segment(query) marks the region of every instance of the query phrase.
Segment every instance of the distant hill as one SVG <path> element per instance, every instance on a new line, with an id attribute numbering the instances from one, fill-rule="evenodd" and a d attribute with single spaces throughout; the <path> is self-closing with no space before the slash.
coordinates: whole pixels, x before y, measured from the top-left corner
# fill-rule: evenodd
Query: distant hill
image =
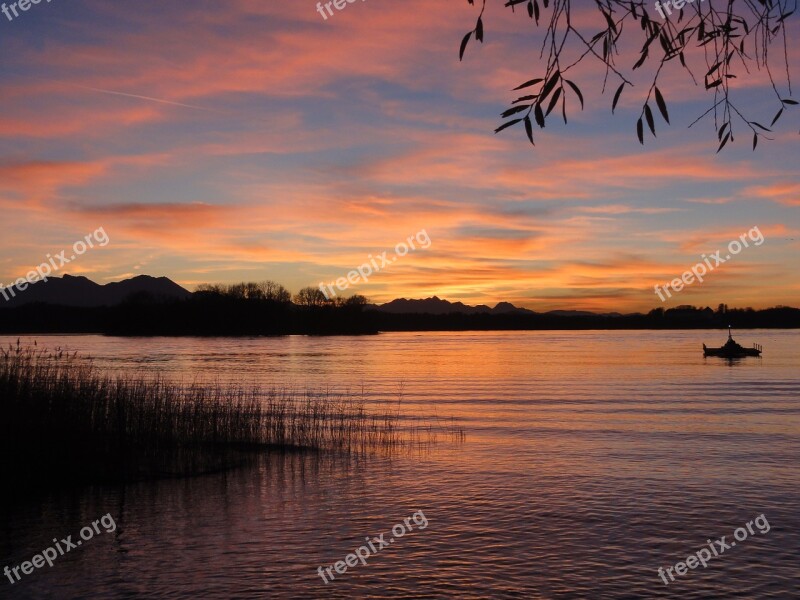
<path id="1" fill-rule="evenodd" d="M 367 309 L 395 315 L 410 314 L 446 315 L 451 314 L 474 315 L 482 314 L 493 315 L 548 315 L 556 317 L 619 317 L 624 316 L 618 312 L 606 313 L 595 313 L 587 311 L 565 310 L 554 310 L 542 313 L 537 313 L 528 309 L 517 307 L 508 302 L 500 302 L 492 308 L 485 305 L 470 306 L 459 302 L 452 302 L 435 297 L 424 299 L 397 299 L 382 305 L 368 305 Z"/>
<path id="2" fill-rule="evenodd" d="M 715 311 L 709 307 L 682 306 L 666 309 L 659 307 L 645 314 L 594 313 L 577 310 L 557 310 L 537 312 L 502 301 L 493 307 L 482 305 L 472 306 L 435 297 L 423 299 L 397 299 L 379 306 L 354 303 L 292 303 L 287 292 L 278 300 L 264 296 L 247 296 L 247 285 L 219 286 L 193 294 L 165 277 L 140 276 L 119 282 L 100 285 L 86 278 L 67 275 L 31 285 L 7 302 L 0 296 L 0 334 L 85 333 L 116 335 L 217 336 L 234 335 L 353 335 L 395 331 L 481 331 L 615 329 L 725 329 L 731 324 L 734 329 L 757 328 L 800 328 L 800 308 L 778 307 L 758 310 L 730 308 L 723 304 Z"/>
<path id="3" fill-rule="evenodd" d="M 29 285 L 24 291 L 13 288 L 15 296 L 8 300 L 0 294 L 0 309 L 16 307 L 34 303 L 43 303 L 53 305 L 88 308 L 119 305 L 127 299 L 148 300 L 163 300 L 186 299 L 191 297 L 191 293 L 166 277 L 154 277 L 143 275 L 117 282 L 100 285 L 82 276 L 73 276 L 66 274 L 62 277 L 55 277 Z M 6 290 L 6 294 L 10 296 L 12 291 Z"/>
<path id="4" fill-rule="evenodd" d="M 469 315 L 478 314 L 536 314 L 527 309 L 517 307 L 507 302 L 500 302 L 494 308 L 484 305 L 471 306 L 458 302 L 451 302 L 435 297 L 424 299 L 396 299 L 382 305 L 368 305 L 368 309 L 390 314 L 420 314 L 443 315 L 456 313 Z"/>

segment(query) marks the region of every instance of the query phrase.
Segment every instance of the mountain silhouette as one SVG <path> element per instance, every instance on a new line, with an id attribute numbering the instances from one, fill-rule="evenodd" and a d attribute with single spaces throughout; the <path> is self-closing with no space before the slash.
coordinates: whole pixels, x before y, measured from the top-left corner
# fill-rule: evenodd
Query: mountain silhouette
<path id="1" fill-rule="evenodd" d="M 452 302 L 435 297 L 424 299 L 396 299 L 382 305 L 368 305 L 366 308 L 390 314 L 420 314 L 443 315 L 456 313 L 469 315 L 478 314 L 535 314 L 530 310 L 516 307 L 508 302 L 500 302 L 494 308 L 484 305 L 471 306 L 458 302 Z"/>
<path id="2" fill-rule="evenodd" d="M 288 291 L 276 298 L 251 293 L 248 284 L 214 286 L 192 293 L 165 277 L 138 276 L 127 280 L 101 285 L 81 276 L 64 275 L 31 285 L 24 290 L 0 289 L 0 334 L 70 333 L 101 333 L 109 335 L 353 335 L 397 331 L 537 330 L 548 329 L 663 329 L 735 327 L 740 329 L 761 327 L 800 328 L 800 308 L 732 309 L 723 304 L 715 311 L 708 307 L 682 306 L 666 309 L 660 307 L 645 314 L 595 313 L 578 310 L 556 310 L 537 312 L 502 301 L 493 307 L 448 301 L 435 296 L 424 299 L 397 299 L 382 305 L 345 302 L 304 302 L 300 295 L 292 303 Z M 16 296 L 7 301 L 1 295 L 13 292 Z M 255 283 L 253 290 L 261 290 Z"/>
<path id="3" fill-rule="evenodd" d="M 40 303 L 63 306 L 89 308 L 118 305 L 127 300 L 135 299 L 159 301 L 191 298 L 192 293 L 165 277 L 154 277 L 143 275 L 118 282 L 114 282 L 103 285 L 94 282 L 85 277 L 66 274 L 62 277 L 53 277 L 45 281 L 39 281 L 20 291 L 15 287 L 3 291 L 11 298 L 7 301 L 4 295 L 0 295 L 0 308 L 12 308 L 34 303 Z M 12 290 L 15 295 L 11 296 Z"/>

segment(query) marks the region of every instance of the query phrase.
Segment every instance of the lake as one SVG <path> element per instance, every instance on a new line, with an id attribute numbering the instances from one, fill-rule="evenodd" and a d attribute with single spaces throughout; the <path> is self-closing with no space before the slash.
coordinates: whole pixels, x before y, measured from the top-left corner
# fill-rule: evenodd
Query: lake
<path id="1" fill-rule="evenodd" d="M 733 333 L 742 345 L 763 344 L 764 356 L 733 362 L 702 356 L 702 344 L 723 345 L 727 334 L 720 331 L 573 331 L 396 333 L 359 337 L 208 338 L 121 338 L 94 336 L 36 336 L 40 346 L 76 349 L 107 371 L 159 373 L 187 382 L 205 380 L 357 393 L 379 406 L 399 406 L 404 415 L 441 431 L 434 446 L 370 455 L 265 454 L 250 466 L 193 478 L 54 491 L 3 508 L 0 568 L 17 566 L 70 534 L 77 541 L 81 529 L 109 514 L 115 527 L 98 526 L 85 542 L 13 584 L 3 577 L 2 598 L 446 598 L 627 598 L 792 597 L 800 565 L 800 330 L 748 330 Z M 393 541 L 340 574 L 333 565 L 381 534 Z M 674 565 L 711 546 L 718 554 L 682 575 Z M 454 423 L 466 432 L 463 442 L 446 435 L 444 426 Z M 666 586 L 658 568 L 676 573 Z M 0 337 L 3 346 L 18 338 Z"/>

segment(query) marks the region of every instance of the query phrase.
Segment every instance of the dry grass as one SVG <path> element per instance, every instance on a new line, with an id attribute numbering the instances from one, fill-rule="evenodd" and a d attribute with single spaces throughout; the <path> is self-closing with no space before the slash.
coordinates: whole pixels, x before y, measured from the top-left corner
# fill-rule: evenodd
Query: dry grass
<path id="1" fill-rule="evenodd" d="M 108 376 L 77 354 L 23 347 L 19 343 L 0 352 L 0 429 L 4 468 L 20 477 L 75 477 L 82 473 L 90 479 L 123 479 L 195 473 L 219 469 L 240 461 L 254 449 L 334 451 L 348 452 L 402 446 L 426 431 L 425 427 L 414 428 L 415 436 L 400 427 L 401 413 L 379 413 L 368 411 L 363 395 L 302 392 L 230 385 L 177 384 L 158 376 Z"/>

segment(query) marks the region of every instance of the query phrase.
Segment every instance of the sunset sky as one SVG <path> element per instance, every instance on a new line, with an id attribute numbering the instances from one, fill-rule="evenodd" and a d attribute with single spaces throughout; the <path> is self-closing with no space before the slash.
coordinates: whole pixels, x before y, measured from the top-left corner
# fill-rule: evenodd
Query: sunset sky
<path id="1" fill-rule="evenodd" d="M 550 121 L 531 148 L 521 128 L 493 134 L 517 84 L 536 75 L 541 37 L 522 10 L 515 13 L 490 0 L 484 45 L 469 44 L 464 62 L 458 63 L 458 45 L 479 13 L 464 0 L 369 0 L 353 3 L 324 21 L 312 0 L 51 1 L 35 5 L 10 22 L 0 13 L 0 283 L 7 284 L 101 226 L 112 241 L 83 255 L 61 271 L 105 283 L 143 274 L 166 276 L 192 290 L 197 284 L 272 279 L 294 291 L 336 279 L 424 228 L 433 242 L 348 290 L 382 302 L 398 297 L 438 297 L 474 304 L 507 301 L 533 309 L 643 310 L 679 304 L 749 306 L 800 305 L 800 145 L 800 105 L 783 116 L 773 136 L 751 152 L 752 135 L 735 122 L 736 142 L 718 154 L 713 120 L 686 128 L 713 100 L 674 63 L 659 83 L 670 109 L 672 127 L 657 118 L 658 139 L 648 135 L 642 148 L 634 128 L 648 87 L 649 68 L 623 96 L 614 118 L 610 108 L 616 82 L 601 96 L 602 65 L 588 62 L 571 75 L 585 93 L 585 111 L 571 95 L 568 126 Z M 666 283 L 756 225 L 766 242 L 749 248 L 662 305 L 652 286 Z M 762 72 L 740 82 L 735 97 L 753 119 L 769 124 L 778 107 Z M 792 81 L 800 90 L 800 20 L 793 16 L 789 50 Z M 632 54 L 617 60 L 628 67 L 637 59 Z M 776 52 L 777 75 L 785 70 Z"/>

